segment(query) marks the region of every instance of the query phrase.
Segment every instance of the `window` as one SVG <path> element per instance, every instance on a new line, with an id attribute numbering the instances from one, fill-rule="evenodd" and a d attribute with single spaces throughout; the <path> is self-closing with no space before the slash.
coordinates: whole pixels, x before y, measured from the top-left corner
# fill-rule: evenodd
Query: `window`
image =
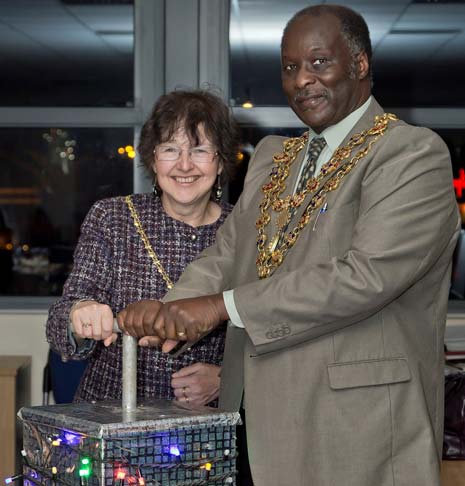
<path id="1" fill-rule="evenodd" d="M 90 207 L 97 199 L 131 193 L 133 189 L 133 161 L 130 149 L 133 137 L 133 128 L 49 128 L 0 128 L 0 165 L 2 172 L 0 191 L 0 293 L 4 295 L 60 295 L 64 281 L 70 271 L 73 253 L 81 224 Z"/>
<path id="2" fill-rule="evenodd" d="M 18 0 L 0 3 L 0 56 L 2 60 L 2 75 L 0 81 L 0 168 L 0 296 L 52 296 L 61 294 L 63 284 L 71 268 L 73 254 L 82 222 L 91 205 L 98 199 L 131 193 L 134 189 L 134 154 L 130 149 L 134 144 L 134 134 L 142 120 L 134 109 L 134 0 L 77 0 L 43 1 Z"/>

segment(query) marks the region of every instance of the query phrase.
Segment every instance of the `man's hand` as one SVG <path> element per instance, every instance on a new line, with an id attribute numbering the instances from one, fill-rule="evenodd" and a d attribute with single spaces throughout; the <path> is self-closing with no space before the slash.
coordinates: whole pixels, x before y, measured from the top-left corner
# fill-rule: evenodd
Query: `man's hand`
<path id="1" fill-rule="evenodd" d="M 229 318 L 224 303 L 222 293 L 208 296 L 195 298 L 183 299 L 163 304 L 156 318 L 152 334 L 156 334 L 160 340 L 155 340 L 149 337 L 142 338 L 138 343 L 142 346 L 151 346 L 159 344 L 160 342 L 164 343 L 162 349 L 165 353 L 171 351 L 175 346 L 178 341 L 186 341 L 194 343 L 202 336 L 209 333 L 222 322 Z"/>
<path id="2" fill-rule="evenodd" d="M 118 313 L 117 318 L 118 325 L 122 331 L 134 337 L 152 336 L 155 334 L 154 327 L 155 320 L 163 304 L 156 300 L 142 300 L 130 304 L 124 309 Z M 157 346 L 161 343 L 157 338 L 158 344 L 152 344 Z"/>
<path id="3" fill-rule="evenodd" d="M 86 339 L 92 339 L 98 341 L 103 341 L 104 345 L 108 346 L 117 340 L 117 334 L 113 332 L 113 313 L 111 309 L 108 305 L 99 303 L 95 301 L 89 300 L 78 302 L 72 306 L 70 313 L 71 329 L 77 338 Z"/>
<path id="4" fill-rule="evenodd" d="M 171 384 L 177 401 L 184 402 L 193 405 L 205 405 L 218 397 L 220 385 L 220 367 L 215 365 L 203 363 L 200 362 L 183 368 L 177 372 L 173 374 Z"/>

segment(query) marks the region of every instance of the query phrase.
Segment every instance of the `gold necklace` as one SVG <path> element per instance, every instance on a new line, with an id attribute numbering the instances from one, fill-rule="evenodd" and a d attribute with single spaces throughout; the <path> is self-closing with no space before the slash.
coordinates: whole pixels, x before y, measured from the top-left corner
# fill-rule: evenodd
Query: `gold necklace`
<path id="1" fill-rule="evenodd" d="M 373 145 L 385 132 L 388 127 L 389 122 L 399 120 L 396 116 L 390 113 L 386 113 L 381 116 L 375 116 L 374 126 L 358 134 L 354 134 L 346 145 L 337 149 L 332 157 L 321 169 L 317 177 L 310 178 L 303 191 L 283 198 L 279 198 L 286 188 L 285 182 L 290 172 L 290 167 L 295 160 L 298 154 L 306 145 L 308 138 L 308 133 L 296 138 L 285 140 L 283 144 L 283 152 L 273 156 L 273 160 L 276 165 L 272 169 L 269 182 L 262 186 L 264 196 L 259 206 L 260 214 L 256 221 L 256 227 L 258 231 L 257 243 L 258 255 L 256 262 L 259 278 L 265 278 L 271 275 L 277 267 L 281 265 L 287 253 L 295 244 L 301 231 L 308 223 L 313 212 L 323 204 L 327 193 L 337 189 L 341 181 L 357 164 L 360 159 L 367 155 Z M 284 232 L 293 214 L 305 201 L 307 194 L 316 191 L 294 229 L 284 236 Z M 267 245 L 267 236 L 265 230 L 271 220 L 270 210 L 278 213 L 277 222 L 278 230 Z M 334 172 L 335 173 L 320 187 L 322 180 Z M 352 156 L 352 152 L 358 148 L 358 152 Z M 360 147 L 367 141 L 365 148 Z M 346 158 L 350 160 L 342 165 Z M 282 243 L 277 247 L 280 240 Z"/>
<path id="2" fill-rule="evenodd" d="M 158 271 L 164 280 L 166 284 L 168 289 L 172 289 L 174 285 L 171 280 L 169 276 L 163 267 L 156 254 L 148 239 L 133 203 L 131 195 L 125 196 L 125 201 L 130 211 L 133 221 L 134 225 L 140 236 L 144 244 L 144 246 Z"/>

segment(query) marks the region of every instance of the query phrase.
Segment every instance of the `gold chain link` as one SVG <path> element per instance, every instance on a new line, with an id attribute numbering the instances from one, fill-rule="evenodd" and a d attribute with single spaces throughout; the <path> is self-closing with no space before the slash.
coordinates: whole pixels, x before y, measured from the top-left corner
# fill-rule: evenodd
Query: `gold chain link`
<path id="1" fill-rule="evenodd" d="M 164 280 L 166 284 L 168 289 L 172 289 L 174 285 L 171 280 L 169 276 L 163 267 L 150 243 L 146 234 L 143 228 L 140 220 L 132 200 L 131 195 L 125 196 L 125 201 L 130 211 L 133 221 L 135 227 L 141 238 L 143 242 L 144 246 L 158 271 Z"/>
<path id="2" fill-rule="evenodd" d="M 353 135 L 346 146 L 338 148 L 332 157 L 321 169 L 318 176 L 308 180 L 306 187 L 303 191 L 282 199 L 279 197 L 284 191 L 286 187 L 284 183 L 289 174 L 289 169 L 299 153 L 306 145 L 308 138 L 308 133 L 296 138 L 292 138 L 284 141 L 283 152 L 275 155 L 273 159 L 276 166 L 272 169 L 269 182 L 262 186 L 264 197 L 259 205 L 260 214 L 256 222 L 256 227 L 258 231 L 257 243 L 258 255 L 256 262 L 259 278 L 265 278 L 271 275 L 276 268 L 281 265 L 287 253 L 295 244 L 301 231 L 308 223 L 314 211 L 320 207 L 325 200 L 326 194 L 337 189 L 342 180 L 357 164 L 359 160 L 367 155 L 373 145 L 385 132 L 390 121 L 398 120 L 396 116 L 390 113 L 386 113 L 381 116 L 376 116 L 374 126 L 358 134 Z M 307 194 L 316 191 L 296 225 L 283 239 L 283 233 L 290 218 L 290 207 L 294 210 L 301 206 L 305 199 Z M 267 248 L 267 236 L 264 230 L 271 220 L 269 209 L 279 213 L 283 211 L 288 212 L 283 216 L 278 214 L 278 231 L 272 238 Z M 372 137 L 365 147 L 361 149 L 344 165 L 340 167 L 342 162 L 350 157 L 354 149 L 364 143 L 368 137 Z M 337 170 L 337 171 L 320 189 L 320 184 L 325 177 Z M 279 247 L 275 248 L 280 240 L 284 240 Z"/>

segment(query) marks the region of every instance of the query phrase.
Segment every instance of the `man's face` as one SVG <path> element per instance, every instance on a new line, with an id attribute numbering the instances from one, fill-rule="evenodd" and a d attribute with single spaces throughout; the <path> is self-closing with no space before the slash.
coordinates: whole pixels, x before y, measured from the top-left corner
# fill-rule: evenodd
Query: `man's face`
<path id="1" fill-rule="evenodd" d="M 317 16 L 303 16 L 295 20 L 291 25 L 283 40 L 281 57 L 282 65 L 282 85 L 290 106 L 299 118 L 318 133 L 340 121 L 365 102 L 370 93 L 370 82 L 368 76 L 368 58 L 363 52 L 354 60 L 345 40 L 340 33 L 340 21 L 330 13 Z"/>

